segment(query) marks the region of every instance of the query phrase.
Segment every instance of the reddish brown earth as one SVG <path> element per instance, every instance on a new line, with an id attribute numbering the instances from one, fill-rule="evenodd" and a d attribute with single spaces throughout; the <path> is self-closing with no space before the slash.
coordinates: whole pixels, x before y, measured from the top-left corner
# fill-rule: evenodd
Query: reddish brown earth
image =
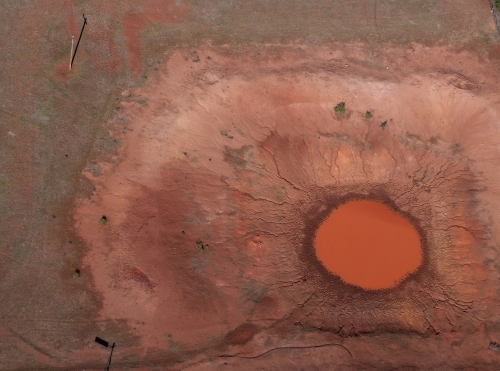
<path id="1" fill-rule="evenodd" d="M 488 66 L 466 52 L 458 54 L 442 48 L 391 49 L 367 65 L 367 52 L 359 45 L 345 46 L 333 45 L 323 47 L 289 46 L 248 47 L 236 55 L 227 47 L 207 47 L 174 53 L 158 74 L 144 87 L 124 92 L 121 113 L 128 118 L 126 125 L 113 124 L 123 144 L 116 154 L 119 164 L 102 163 L 100 176 L 87 175 L 96 188 L 91 198 L 79 200 L 75 212 L 76 227 L 89 249 L 83 262 L 94 278 L 96 290 L 103 295 L 102 319 L 126 319 L 134 336 L 141 338 L 141 349 L 155 350 L 166 357 L 177 348 L 190 355 L 203 351 L 220 360 L 258 357 L 273 349 L 335 345 L 335 363 L 359 367 L 370 362 L 376 368 L 399 360 L 378 346 L 403 334 L 413 362 L 420 362 L 419 343 L 432 344 L 433 360 L 443 357 L 466 357 L 473 362 L 496 362 L 497 353 L 487 349 L 496 334 L 492 327 L 500 313 L 496 297 L 497 284 L 495 212 L 498 176 L 495 170 L 498 139 L 498 91 Z M 347 284 L 327 271 L 314 255 L 314 233 L 333 208 L 352 197 L 382 200 L 411 219 L 422 236 L 423 266 L 393 289 L 369 292 Z M 346 113 L 335 113 L 334 107 L 341 101 L 346 103 Z M 204 356 L 201 369 L 218 368 Z M 419 260 L 402 273 L 409 273 L 420 264 Z M 104 226 L 98 222 L 103 214 L 109 220 Z M 365 119 L 366 110 L 374 115 Z"/>
<path id="2" fill-rule="evenodd" d="M 422 253 L 420 237 L 417 231 L 408 220 L 380 202 L 364 200 L 354 200 L 346 203 L 333 210 L 326 220 L 322 222 L 315 234 L 314 244 L 316 256 L 326 269 L 338 276 L 345 282 L 367 289 L 385 289 L 393 287 L 405 278 L 411 273 L 415 272 L 422 262 Z"/>
<path id="3" fill-rule="evenodd" d="M 446 0 L 431 2 L 289 0 L 235 2 L 227 0 L 131 1 L 0 1 L 0 211 L 0 368 L 4 370 L 103 370 L 110 352 L 93 341 L 96 335 L 116 344 L 111 369 L 168 370 L 406 369 L 495 370 L 500 368 L 499 236 L 498 143 L 500 114 L 499 77 L 500 48 L 487 1 Z M 374 291 L 348 285 L 325 268 L 315 256 L 314 234 L 333 209 L 355 198 L 381 201 L 407 218 L 422 236 L 422 265 L 394 288 Z M 72 35 L 78 37 L 84 12 L 88 21 L 72 72 L 67 70 Z M 333 107 L 345 101 L 347 112 L 338 115 Z"/>
<path id="4" fill-rule="evenodd" d="M 145 9 L 139 9 L 128 12 L 123 16 L 122 27 L 127 46 L 129 58 L 129 68 L 133 73 L 136 79 L 142 69 L 141 62 L 141 32 L 147 24 L 167 24 L 178 23 L 186 20 L 189 11 L 187 5 L 172 1 L 158 1 L 149 3 L 145 7 Z"/>

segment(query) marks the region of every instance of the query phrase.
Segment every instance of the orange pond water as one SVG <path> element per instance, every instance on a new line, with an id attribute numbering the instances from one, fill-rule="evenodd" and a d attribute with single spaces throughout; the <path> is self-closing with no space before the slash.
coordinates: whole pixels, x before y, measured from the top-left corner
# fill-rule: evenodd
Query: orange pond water
<path id="1" fill-rule="evenodd" d="M 422 252 L 420 238 L 416 230 L 406 219 L 383 204 L 375 201 L 362 200 L 349 202 L 332 211 L 330 215 L 317 230 L 315 240 L 315 248 L 317 257 L 328 270 L 346 282 L 367 289 L 383 289 L 395 286 L 404 278 L 418 268 L 422 261 Z"/>

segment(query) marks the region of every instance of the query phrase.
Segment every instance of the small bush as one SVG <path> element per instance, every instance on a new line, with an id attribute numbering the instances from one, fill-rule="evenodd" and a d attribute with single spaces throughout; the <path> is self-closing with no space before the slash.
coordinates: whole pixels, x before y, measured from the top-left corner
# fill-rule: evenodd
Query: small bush
<path id="1" fill-rule="evenodd" d="M 370 119 L 373 117 L 373 113 L 372 115 L 371 111 L 366 111 L 365 116 L 364 114 L 365 119 L 369 120 Z"/>
<path id="2" fill-rule="evenodd" d="M 500 11 L 500 0 L 495 0 L 495 5 L 496 9 Z"/>
<path id="3" fill-rule="evenodd" d="M 385 121 L 381 123 L 380 127 L 384 130 L 385 129 L 387 125 L 387 121 Z"/>
<path id="4" fill-rule="evenodd" d="M 103 225 L 105 225 L 107 222 L 107 218 L 106 216 L 102 216 L 100 220 L 100 224 Z"/>
<path id="5" fill-rule="evenodd" d="M 339 114 L 344 114 L 345 112 L 345 102 L 340 102 L 335 106 L 334 111 Z"/>
<path id="6" fill-rule="evenodd" d="M 80 276 L 80 271 L 79 269 L 75 269 L 75 270 L 72 275 L 73 278 L 79 278 Z"/>

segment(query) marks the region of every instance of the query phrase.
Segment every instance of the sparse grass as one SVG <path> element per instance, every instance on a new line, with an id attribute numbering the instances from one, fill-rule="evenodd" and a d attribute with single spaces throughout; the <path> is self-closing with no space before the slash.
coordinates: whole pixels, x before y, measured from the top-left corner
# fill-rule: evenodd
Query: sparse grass
<path id="1" fill-rule="evenodd" d="M 459 143 L 453 143 L 452 147 L 451 145 L 451 150 L 453 155 L 460 154 L 464 151 L 463 150 Z"/>
<path id="2" fill-rule="evenodd" d="M 146 105 L 147 103 L 147 101 L 142 99 L 140 100 L 138 100 L 137 103 L 139 103 L 141 105 Z"/>
<path id="3" fill-rule="evenodd" d="M 224 161 L 234 166 L 240 167 L 241 168 L 245 168 L 247 163 L 245 159 L 245 154 L 253 147 L 249 145 L 245 145 L 247 146 L 243 146 L 238 149 L 232 149 L 231 147 L 225 146 L 224 157 Z"/>
<path id="4" fill-rule="evenodd" d="M 345 102 L 340 102 L 335 106 L 334 111 L 338 114 L 344 114 L 346 109 L 345 106 Z"/>
<path id="5" fill-rule="evenodd" d="M 387 121 L 385 121 L 381 123 L 380 126 L 384 131 L 387 125 Z"/>
<path id="6" fill-rule="evenodd" d="M 106 216 L 102 216 L 99 222 L 100 222 L 101 225 L 105 225 L 107 222 L 107 218 Z"/>
<path id="7" fill-rule="evenodd" d="M 487 45 L 491 45 L 493 43 L 493 39 L 485 32 L 481 32 L 481 37 L 483 40 Z"/>
<path id="8" fill-rule="evenodd" d="M 366 111 L 365 116 L 364 114 L 365 119 L 369 120 L 370 119 L 374 116 L 373 115 L 371 111 Z"/>
<path id="9" fill-rule="evenodd" d="M 147 81 L 148 77 L 147 75 L 143 74 L 141 74 L 139 78 L 136 81 L 135 86 L 137 87 L 142 85 Z"/>

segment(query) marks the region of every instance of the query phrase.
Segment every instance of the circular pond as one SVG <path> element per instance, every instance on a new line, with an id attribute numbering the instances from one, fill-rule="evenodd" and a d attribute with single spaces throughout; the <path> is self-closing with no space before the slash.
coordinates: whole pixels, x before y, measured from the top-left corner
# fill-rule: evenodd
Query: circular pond
<path id="1" fill-rule="evenodd" d="M 422 262 L 422 251 L 420 237 L 417 231 L 411 223 L 401 215 L 382 203 L 369 200 L 359 200 L 348 202 L 333 210 L 316 232 L 314 244 L 317 257 L 328 271 L 338 276 L 347 283 L 371 290 L 384 289 L 390 288 L 395 286 L 408 275 L 416 271 Z"/>

